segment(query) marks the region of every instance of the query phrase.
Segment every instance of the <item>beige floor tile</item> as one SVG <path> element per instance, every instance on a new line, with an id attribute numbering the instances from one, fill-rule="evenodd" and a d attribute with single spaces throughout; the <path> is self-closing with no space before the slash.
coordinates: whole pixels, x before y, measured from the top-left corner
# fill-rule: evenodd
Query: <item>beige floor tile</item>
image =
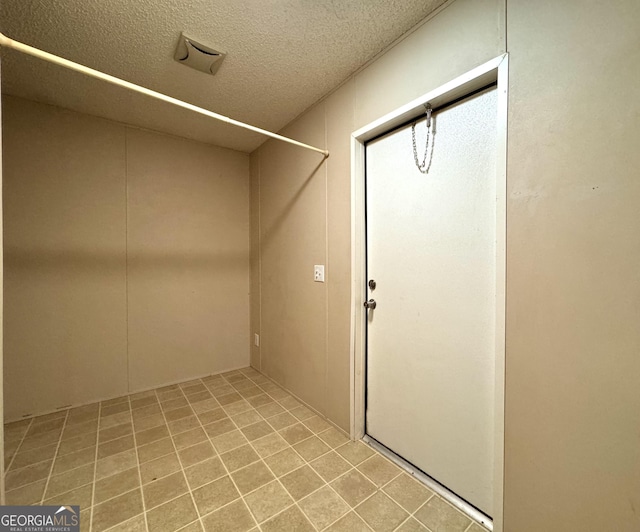
<path id="1" fill-rule="evenodd" d="M 301 499 L 322 486 L 324 482 L 308 464 L 280 478 L 280 481 L 295 500 Z"/>
<path id="2" fill-rule="evenodd" d="M 291 396 L 286 392 L 280 388 L 277 387 L 272 390 L 269 390 L 268 393 L 271 397 L 277 400 L 283 399 Z"/>
<path id="3" fill-rule="evenodd" d="M 300 406 L 291 410 L 290 413 L 299 420 L 303 421 L 312 417 L 316 416 L 316 413 L 304 406 Z"/>
<path id="4" fill-rule="evenodd" d="M 247 402 L 255 408 L 269 404 L 274 402 L 273 398 L 266 394 L 262 393 L 258 395 L 252 396 L 246 398 Z"/>
<path id="5" fill-rule="evenodd" d="M 4 428 L 5 441 L 20 440 L 23 438 L 33 420 L 28 419 L 5 424 Z"/>
<path id="6" fill-rule="evenodd" d="M 191 403 L 191 407 L 196 414 L 199 414 L 220 408 L 220 403 L 214 398 L 213 397 L 197 402 Z"/>
<path id="7" fill-rule="evenodd" d="M 166 438 L 138 447 L 138 457 L 141 464 L 145 463 L 171 453 L 176 453 L 171 438 Z"/>
<path id="8" fill-rule="evenodd" d="M 200 382 L 186 387 L 182 387 L 183 392 L 186 396 L 190 396 L 198 394 L 205 392 L 208 392 L 207 387 L 206 389 L 205 385 Z"/>
<path id="9" fill-rule="evenodd" d="M 248 382 L 248 379 L 244 374 L 240 373 L 233 373 L 228 377 L 226 377 L 226 379 L 229 383 L 236 384 L 242 382 Z"/>
<path id="10" fill-rule="evenodd" d="M 58 430 L 27 437 L 23 440 L 21 445 L 18 451 L 22 452 L 49 445 L 53 444 L 57 444 L 60 439 L 60 437 Z M 66 428 L 65 431 L 66 434 Z"/>
<path id="11" fill-rule="evenodd" d="M 202 532 L 203 530 L 199 520 L 193 522 L 186 526 L 180 529 L 179 528 L 179 532 Z"/>
<path id="12" fill-rule="evenodd" d="M 96 506 L 93 508 L 92 531 L 99 532 L 105 530 L 117 524 L 128 520 L 141 513 L 143 509 L 141 493 L 139 488 L 121 495 Z"/>
<path id="13" fill-rule="evenodd" d="M 220 455 L 223 462 L 230 472 L 237 470 L 259 460 L 259 456 L 255 452 L 248 444 Z"/>
<path id="14" fill-rule="evenodd" d="M 91 528 L 91 509 L 87 509 L 85 510 L 81 510 L 80 515 L 80 532 L 90 532 Z"/>
<path id="15" fill-rule="evenodd" d="M 161 409 L 165 412 L 179 408 L 185 407 L 189 404 L 186 398 L 181 394 L 176 397 L 165 401 L 161 401 Z"/>
<path id="16" fill-rule="evenodd" d="M 94 504 L 99 504 L 107 500 L 140 487 L 140 482 L 139 473 L 137 467 L 134 467 L 96 481 L 95 485 Z"/>
<path id="17" fill-rule="evenodd" d="M 208 440 L 197 444 L 196 445 L 179 450 L 178 454 L 183 467 L 188 467 L 213 457 L 217 454 Z"/>
<path id="18" fill-rule="evenodd" d="M 202 519 L 204 526 L 206 532 L 245 532 L 255 528 L 255 522 L 248 509 L 241 499 L 228 505 L 208 515 Z"/>
<path id="19" fill-rule="evenodd" d="M 299 407 L 303 405 L 293 397 L 289 395 L 287 396 L 282 398 L 278 400 L 279 403 L 288 410 L 292 410 Z"/>
<path id="20" fill-rule="evenodd" d="M 66 506 L 78 505 L 82 509 L 91 507 L 92 502 L 93 484 L 89 484 L 52 497 L 44 500 L 43 505 L 53 505 L 57 506 L 68 505 Z"/>
<path id="21" fill-rule="evenodd" d="M 209 401 L 214 398 L 211 393 L 205 388 L 205 391 L 202 391 L 195 393 L 187 395 L 187 399 L 189 403 L 193 406 L 204 401 Z"/>
<path id="22" fill-rule="evenodd" d="M 53 459 L 56 453 L 57 444 L 52 444 L 42 447 L 40 447 L 22 452 L 19 452 L 15 454 L 13 462 L 11 465 L 12 470 L 21 468 L 31 466 L 43 461 L 49 461 Z"/>
<path id="23" fill-rule="evenodd" d="M 48 460 L 34 465 L 18 469 L 13 469 L 12 471 L 8 472 L 5 478 L 5 489 L 12 490 L 40 480 L 46 479 L 49 474 L 51 468 L 52 460 Z"/>
<path id="24" fill-rule="evenodd" d="M 134 422 L 148 416 L 152 415 L 161 414 L 162 412 L 159 404 L 154 404 L 149 406 L 143 407 L 132 411 L 132 414 Z"/>
<path id="25" fill-rule="evenodd" d="M 330 451 L 330 448 L 322 441 L 314 436 L 293 446 L 296 451 L 307 461 L 311 461 Z"/>
<path id="26" fill-rule="evenodd" d="M 383 493 L 378 491 L 374 495 L 357 506 L 355 510 L 360 516 L 371 528 L 377 532 L 391 532 L 401 524 L 409 515 L 387 496 Z"/>
<path id="27" fill-rule="evenodd" d="M 204 426 L 204 430 L 210 438 L 214 438 L 228 432 L 235 430 L 237 428 L 233 422 L 228 417 L 219 421 L 214 422 Z"/>
<path id="28" fill-rule="evenodd" d="M 382 488 L 386 493 L 401 506 L 410 513 L 414 512 L 431 497 L 433 496 L 433 492 L 411 477 L 408 474 L 404 473 Z"/>
<path id="29" fill-rule="evenodd" d="M 66 425 L 63 432 L 62 436 L 62 440 L 76 437 L 88 433 L 97 431 L 98 423 L 98 419 L 72 425 Z"/>
<path id="30" fill-rule="evenodd" d="M 261 529 L 265 532 L 282 532 L 286 531 L 305 532 L 315 532 L 315 529 L 298 507 L 293 506 L 261 525 Z"/>
<path id="31" fill-rule="evenodd" d="M 284 475 L 303 465 L 306 462 L 291 448 L 286 448 L 286 449 L 264 459 L 264 460 L 277 477 Z"/>
<path id="32" fill-rule="evenodd" d="M 120 438 L 99 444 L 98 451 L 98 459 L 105 458 L 134 448 L 134 440 L 132 435 L 128 435 Z"/>
<path id="33" fill-rule="evenodd" d="M 6 505 L 30 505 L 39 504 L 42 498 L 47 480 L 41 480 L 22 487 L 6 492 Z"/>
<path id="34" fill-rule="evenodd" d="M 50 477 L 45 496 L 46 498 L 50 498 L 61 493 L 67 492 L 92 482 L 94 477 L 94 464 L 89 464 L 73 470 L 68 471 L 60 475 Z"/>
<path id="35" fill-rule="evenodd" d="M 82 411 L 83 406 L 78 409 L 72 409 L 70 412 L 66 422 L 67 425 L 73 425 L 90 421 L 96 420 L 99 416 L 99 411 L 98 405 L 87 405 L 91 407 L 91 410 Z"/>
<path id="36" fill-rule="evenodd" d="M 96 443 L 96 433 L 89 433 L 67 440 L 61 441 L 58 450 L 58 456 L 63 456 L 63 455 L 78 451 L 88 447 L 94 446 Z"/>
<path id="37" fill-rule="evenodd" d="M 190 487 L 192 490 L 218 479 L 226 475 L 226 470 L 218 456 L 185 469 L 185 474 Z"/>
<path id="38" fill-rule="evenodd" d="M 178 450 L 189 447 L 204 441 L 208 441 L 208 437 L 202 428 L 197 428 L 175 435 L 173 439 L 174 444 Z"/>
<path id="39" fill-rule="evenodd" d="M 427 528 L 412 517 L 404 522 L 401 526 L 396 529 L 397 532 L 431 532 Z"/>
<path id="40" fill-rule="evenodd" d="M 195 415 L 193 415 L 168 423 L 169 430 L 172 436 L 184 432 L 198 428 L 202 425 L 199 420 Z"/>
<path id="41" fill-rule="evenodd" d="M 171 532 L 176 531 L 198 518 L 191 496 L 188 494 L 170 501 L 147 512 L 147 522 L 149 532 Z"/>
<path id="42" fill-rule="evenodd" d="M 107 406 L 103 406 L 100 413 L 100 417 L 104 419 L 113 415 L 131 411 L 130 410 L 129 402 L 122 402 L 112 405 Z"/>
<path id="43" fill-rule="evenodd" d="M 89 447 L 82 450 L 67 454 L 56 458 L 52 474 L 57 475 L 69 470 L 88 464 L 93 464 L 95 461 L 95 447 Z"/>
<path id="44" fill-rule="evenodd" d="M 122 424 L 131 422 L 132 417 L 130 412 L 128 409 L 127 411 L 107 416 L 100 419 L 100 428 L 110 428 Z"/>
<path id="45" fill-rule="evenodd" d="M 324 419 L 317 415 L 311 417 L 304 420 L 303 424 L 313 432 L 317 434 L 331 428 L 331 425 Z"/>
<path id="46" fill-rule="evenodd" d="M 375 485 L 369 481 L 366 477 L 356 470 L 352 470 L 333 481 L 331 485 L 352 507 L 356 506 L 376 491 Z"/>
<path id="47" fill-rule="evenodd" d="M 235 393 L 235 390 L 230 384 L 226 383 L 225 384 L 217 387 L 211 390 L 212 393 L 216 398 L 234 393 Z"/>
<path id="48" fill-rule="evenodd" d="M 220 508 L 239 498 L 241 496 L 228 475 L 216 480 L 197 489 L 193 490 L 193 496 L 198 509 L 201 515 L 204 515 Z"/>
<path id="49" fill-rule="evenodd" d="M 55 431 L 57 432 L 61 430 L 65 422 L 65 418 L 61 418 L 39 421 L 37 417 L 33 422 L 29 428 L 27 432 L 27 437 L 44 433 L 46 432 Z"/>
<path id="50" fill-rule="evenodd" d="M 231 416 L 231 418 L 238 427 L 241 428 L 263 421 L 263 418 L 256 410 L 252 409 L 245 412 Z"/>
<path id="51" fill-rule="evenodd" d="M 216 398 L 221 405 L 223 406 L 228 405 L 237 401 L 241 400 L 242 398 L 237 392 L 233 392 L 225 395 L 217 396 L 216 394 Z"/>
<path id="52" fill-rule="evenodd" d="M 263 418 L 269 418 L 282 413 L 287 412 L 282 406 L 275 402 L 273 402 L 257 407 L 257 411 Z"/>
<path id="53" fill-rule="evenodd" d="M 368 526 L 358 515 L 353 512 L 350 512 L 326 529 L 327 532 L 370 532 L 371 530 Z"/>
<path id="54" fill-rule="evenodd" d="M 366 476 L 378 487 L 380 487 L 386 484 L 396 477 L 401 474 L 402 470 L 388 460 L 377 453 L 358 465 L 357 469 Z"/>
<path id="55" fill-rule="evenodd" d="M 224 410 L 229 416 L 238 414 L 244 412 L 253 408 L 251 404 L 244 400 L 242 400 L 223 406 Z"/>
<path id="56" fill-rule="evenodd" d="M 307 517 L 318 530 L 322 530 L 329 525 L 345 514 L 350 511 L 350 507 L 329 486 L 325 486 L 299 501 L 299 506 Z"/>
<path id="57" fill-rule="evenodd" d="M 228 417 L 224 409 L 220 408 L 214 408 L 214 409 L 196 414 L 203 426 L 214 422 L 219 421 Z"/>
<path id="58" fill-rule="evenodd" d="M 143 490 L 143 495 L 147 511 L 168 501 L 176 498 L 188 492 L 188 488 L 183 473 L 180 471 L 144 485 Z"/>
<path id="59" fill-rule="evenodd" d="M 168 427 L 164 424 L 152 428 L 136 433 L 135 440 L 136 438 L 136 445 L 140 447 L 141 446 L 152 443 L 161 439 L 169 437 Z"/>
<path id="60" fill-rule="evenodd" d="M 129 400 L 128 396 L 122 396 L 120 397 L 119 397 L 103 401 L 100 403 L 103 408 L 111 406 L 116 404 L 125 403 L 129 401 Z"/>
<path id="61" fill-rule="evenodd" d="M 126 423 L 105 429 L 100 428 L 99 438 L 99 442 L 102 443 L 123 437 L 133 433 L 133 427 L 130 421 Z"/>
<path id="62" fill-rule="evenodd" d="M 270 482 L 276 479 L 266 465 L 261 460 L 255 463 L 231 473 L 231 475 L 237 487 L 243 495 L 249 493 Z"/>
<path id="63" fill-rule="evenodd" d="M 293 504 L 293 500 L 279 482 L 273 481 L 247 495 L 244 499 L 258 523 L 260 523 L 270 518 L 287 507 Z"/>
<path id="64" fill-rule="evenodd" d="M 183 407 L 168 411 L 164 413 L 167 422 L 171 422 L 188 417 L 193 416 L 194 413 L 190 406 Z"/>
<path id="65" fill-rule="evenodd" d="M 296 418 L 287 412 L 284 412 L 271 417 L 267 420 L 272 427 L 276 430 L 280 430 L 290 426 L 294 425 L 299 422 Z"/>
<path id="66" fill-rule="evenodd" d="M 253 397 L 259 396 L 260 395 L 264 395 L 262 389 L 257 386 L 252 384 L 245 387 L 241 390 L 238 390 L 238 393 L 243 397 L 248 400 Z"/>
<path id="67" fill-rule="evenodd" d="M 459 512 L 439 497 L 434 496 L 423 506 L 415 513 L 414 517 L 428 528 L 435 531 L 460 532 L 464 532 L 471 522 L 470 519 Z"/>
<path id="68" fill-rule="evenodd" d="M 296 424 L 286 428 L 279 431 L 280 435 L 290 444 L 293 445 L 313 436 L 313 433 L 301 423 Z"/>
<path id="69" fill-rule="evenodd" d="M 326 482 L 330 482 L 339 476 L 347 472 L 352 466 L 336 453 L 332 451 L 312 461 L 310 464 L 313 468 Z"/>
<path id="70" fill-rule="evenodd" d="M 349 442 L 349 438 L 344 434 L 335 428 L 331 427 L 327 430 L 323 431 L 318 434 L 318 437 L 324 441 L 328 445 L 333 448 L 338 447 L 348 442 Z"/>
<path id="71" fill-rule="evenodd" d="M 263 458 L 274 454 L 290 446 L 278 433 L 274 432 L 270 434 L 252 442 L 252 444 L 256 452 Z"/>
<path id="72" fill-rule="evenodd" d="M 134 410 L 144 407 L 157 404 L 158 400 L 155 396 L 149 396 L 143 397 L 136 399 L 131 400 L 131 409 Z"/>
<path id="73" fill-rule="evenodd" d="M 136 451 L 132 449 L 121 453 L 117 454 L 98 461 L 96 468 L 96 479 L 101 479 L 137 466 Z"/>
<path id="74" fill-rule="evenodd" d="M 266 421 L 260 421 L 256 423 L 245 427 L 241 429 L 242 432 L 246 438 L 250 441 L 252 441 L 265 436 L 270 433 L 274 432 L 274 430 Z"/>
<path id="75" fill-rule="evenodd" d="M 368 446 L 363 443 L 358 441 L 359 442 L 349 442 L 335 449 L 339 454 L 353 465 L 357 465 L 374 454 L 375 452 Z"/>
<path id="76" fill-rule="evenodd" d="M 166 424 L 165 419 L 163 415 L 158 413 L 138 419 L 134 419 L 134 429 L 136 433 L 138 433 L 159 426 Z"/>
<path id="77" fill-rule="evenodd" d="M 248 440 L 244 436 L 238 429 L 210 439 L 218 453 L 224 453 L 241 446 L 248 444 Z"/>
<path id="78" fill-rule="evenodd" d="M 109 532 L 147 532 L 145 517 L 143 514 L 141 514 L 127 521 L 121 523 L 110 529 L 109 528 Z"/>
<path id="79" fill-rule="evenodd" d="M 140 465 L 140 471 L 143 485 L 173 473 L 181 469 L 181 467 L 177 456 L 175 452 L 145 463 Z"/>

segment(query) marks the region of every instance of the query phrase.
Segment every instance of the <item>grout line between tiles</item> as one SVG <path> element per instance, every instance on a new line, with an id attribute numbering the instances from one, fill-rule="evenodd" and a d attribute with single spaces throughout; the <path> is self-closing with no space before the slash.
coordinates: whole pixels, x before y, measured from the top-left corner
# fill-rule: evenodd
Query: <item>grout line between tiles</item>
<path id="1" fill-rule="evenodd" d="M 54 468 L 57 460 L 57 457 L 62 440 L 62 436 L 64 432 L 68 418 L 69 414 L 69 410 L 67 410 L 64 419 L 62 427 L 60 431 L 56 448 L 52 461 L 51 465 L 47 479 L 45 483 L 44 490 L 42 496 L 40 500 L 40 505 L 42 505 L 45 499 L 51 477 L 52 477 Z M 96 446 L 96 453 L 97 451 L 97 444 Z"/>
<path id="2" fill-rule="evenodd" d="M 132 426 L 132 435 L 136 460 L 139 484 L 139 488 L 140 492 L 145 528 L 145 530 L 149 531 L 147 516 L 146 505 L 145 501 L 144 494 L 141 470 L 141 465 L 138 453 L 138 448 L 136 435 L 134 423 L 133 411 L 131 408 L 131 400 L 129 395 L 129 410 L 131 418 L 130 422 Z M 92 525 L 93 528 L 93 522 Z"/>
<path id="3" fill-rule="evenodd" d="M 20 442 L 13 455 L 8 465 L 6 466 L 5 471 L 5 477 L 8 472 L 9 472 L 12 465 L 18 453 L 21 449 L 23 443 L 26 438 L 27 434 L 33 423 L 34 418 L 30 418 L 30 421 L 23 435 L 20 440 Z"/>
<path id="4" fill-rule="evenodd" d="M 89 510 L 89 532 L 93 529 L 93 509 L 95 508 L 96 486 L 96 477 L 98 469 L 98 450 L 100 446 L 100 423 L 102 420 L 102 401 L 98 405 L 98 423 L 96 426 L 96 453 L 93 460 L 93 483 L 91 486 L 91 507 Z M 60 434 L 60 438 L 62 438 L 62 434 Z"/>
<path id="5" fill-rule="evenodd" d="M 169 433 L 169 437 L 175 452 L 177 461 L 180 465 L 180 471 L 181 471 L 189 494 L 201 527 L 204 531 L 204 525 L 200 511 L 196 503 L 193 491 L 190 486 L 186 475 L 185 468 L 183 464 L 174 441 L 173 436 L 170 431 L 168 421 L 165 414 L 165 411 L 160 407 L 161 412 Z M 177 386 L 187 401 L 187 405 L 190 409 L 196 418 L 200 422 L 188 399 L 181 386 Z M 211 443 L 209 442 L 214 452 L 217 452 Z M 156 398 L 159 399 L 157 392 L 155 392 Z M 179 496 L 185 496 L 183 494 Z"/>

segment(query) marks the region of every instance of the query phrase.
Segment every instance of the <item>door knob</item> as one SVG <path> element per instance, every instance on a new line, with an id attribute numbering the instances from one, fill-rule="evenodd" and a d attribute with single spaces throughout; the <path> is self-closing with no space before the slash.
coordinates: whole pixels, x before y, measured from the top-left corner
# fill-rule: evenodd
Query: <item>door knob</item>
<path id="1" fill-rule="evenodd" d="M 370 300 L 364 302 L 364 307 L 368 309 L 375 309 L 376 307 L 376 302 L 374 299 L 370 299 Z"/>

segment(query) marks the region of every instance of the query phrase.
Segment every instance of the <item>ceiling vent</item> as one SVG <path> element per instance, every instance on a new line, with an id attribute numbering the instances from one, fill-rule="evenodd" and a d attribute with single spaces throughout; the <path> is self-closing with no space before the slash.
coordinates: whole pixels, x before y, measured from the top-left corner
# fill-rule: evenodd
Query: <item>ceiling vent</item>
<path id="1" fill-rule="evenodd" d="M 195 69 L 208 74 L 215 74 L 220 67 L 226 54 L 195 41 L 183 33 L 180 37 L 175 51 L 174 58 L 178 62 Z"/>

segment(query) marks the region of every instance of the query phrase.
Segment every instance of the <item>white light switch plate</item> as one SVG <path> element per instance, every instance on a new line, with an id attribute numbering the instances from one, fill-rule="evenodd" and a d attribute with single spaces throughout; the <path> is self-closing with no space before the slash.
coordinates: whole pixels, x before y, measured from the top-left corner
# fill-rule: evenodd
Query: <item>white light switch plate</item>
<path id="1" fill-rule="evenodd" d="M 257 347 L 259 347 L 260 343 L 260 338 L 258 333 L 254 334 L 254 345 Z"/>
<path id="2" fill-rule="evenodd" d="M 324 282 L 324 265 L 314 265 L 314 281 L 317 282 Z"/>

